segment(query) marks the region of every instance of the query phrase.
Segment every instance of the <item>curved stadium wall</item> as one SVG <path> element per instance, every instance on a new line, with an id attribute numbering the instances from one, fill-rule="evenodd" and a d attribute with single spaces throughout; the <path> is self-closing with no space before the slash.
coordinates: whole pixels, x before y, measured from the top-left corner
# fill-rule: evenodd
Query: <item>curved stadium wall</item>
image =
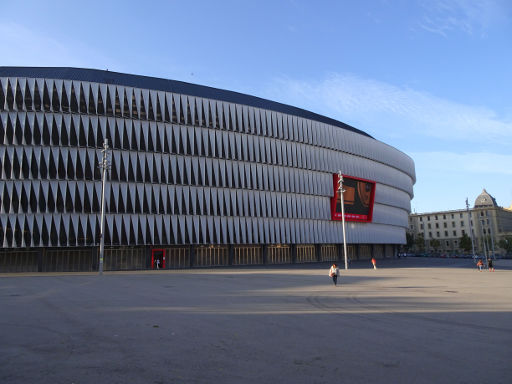
<path id="1" fill-rule="evenodd" d="M 110 169 L 105 196 L 105 270 L 162 268 L 228 265 L 314 262 L 342 260 L 342 223 L 331 219 L 331 199 L 334 193 L 333 177 L 340 169 L 345 175 L 375 181 L 375 199 L 372 222 L 347 222 L 347 241 L 350 258 L 393 257 L 399 245 L 404 243 L 415 179 L 414 163 L 407 155 L 344 123 L 297 108 L 238 93 L 174 81 L 95 70 L 67 68 L 0 67 L 0 271 L 91 271 L 97 269 L 100 226 L 101 172 L 98 166 L 104 141 L 110 144 Z"/>

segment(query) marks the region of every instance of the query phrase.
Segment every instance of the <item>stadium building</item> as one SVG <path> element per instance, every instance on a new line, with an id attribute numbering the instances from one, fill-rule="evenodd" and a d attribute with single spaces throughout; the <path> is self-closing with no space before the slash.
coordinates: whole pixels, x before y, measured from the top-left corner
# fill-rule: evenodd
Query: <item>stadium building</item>
<path id="1" fill-rule="evenodd" d="M 398 150 L 349 125 L 302 109 L 239 93 L 176 81 L 97 70 L 67 68 L 0 67 L 0 271 L 93 271 L 98 269 L 102 187 L 100 164 L 104 141 L 110 143 L 108 180 L 105 190 L 105 270 L 172 268 L 299 263 L 343 260 L 343 237 L 337 172 L 343 173 L 347 247 L 349 259 L 394 258 L 400 245 L 405 244 L 415 175 L 413 159 Z"/>

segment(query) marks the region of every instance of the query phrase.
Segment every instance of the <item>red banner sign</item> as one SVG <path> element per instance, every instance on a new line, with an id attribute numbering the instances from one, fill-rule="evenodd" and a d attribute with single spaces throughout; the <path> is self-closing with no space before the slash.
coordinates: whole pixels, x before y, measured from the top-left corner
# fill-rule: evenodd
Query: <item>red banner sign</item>
<path id="1" fill-rule="evenodd" d="M 372 222 L 373 209 L 375 193 L 375 182 L 350 176 L 343 175 L 344 201 L 345 221 Z M 333 196 L 331 199 L 331 214 L 332 220 L 342 220 L 342 213 L 339 186 L 339 178 L 338 174 L 333 174 Z"/>

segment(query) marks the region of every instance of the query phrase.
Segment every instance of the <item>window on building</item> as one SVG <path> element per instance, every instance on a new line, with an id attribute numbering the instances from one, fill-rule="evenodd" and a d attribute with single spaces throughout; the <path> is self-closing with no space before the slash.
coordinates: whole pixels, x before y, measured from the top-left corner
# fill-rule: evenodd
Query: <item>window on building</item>
<path id="1" fill-rule="evenodd" d="M 446 237 L 448 237 L 448 231 L 444 231 L 445 238 Z"/>
<path id="2" fill-rule="evenodd" d="M 435 216 L 435 220 L 438 220 L 438 216 L 436 214 Z"/>
<path id="3" fill-rule="evenodd" d="M 437 238 L 438 237 L 440 237 L 440 233 L 438 230 L 436 233 Z"/>
<path id="4" fill-rule="evenodd" d="M 465 230 L 462 230 L 462 235 L 465 235 L 466 234 Z"/>
<path id="5" fill-rule="evenodd" d="M 430 221 L 430 216 L 427 216 L 427 220 Z"/>
<path id="6" fill-rule="evenodd" d="M 454 230 L 453 232 L 453 236 L 456 237 L 457 236 L 457 232 Z"/>
<path id="7" fill-rule="evenodd" d="M 431 224 L 429 222 L 428 227 L 428 229 L 431 229 Z"/>
<path id="8" fill-rule="evenodd" d="M 436 229 L 439 228 L 439 223 L 436 223 Z"/>
<path id="9" fill-rule="evenodd" d="M 446 228 L 447 228 L 447 223 L 446 222 L 442 223 L 444 224 L 443 227 Z"/>
<path id="10" fill-rule="evenodd" d="M 424 230 L 422 229 L 424 229 L 424 224 L 420 224 L 420 229 Z"/>
<path id="11" fill-rule="evenodd" d="M 461 221 L 460 224 L 463 228 L 465 225 L 464 221 Z"/>
<path id="12" fill-rule="evenodd" d="M 432 238 L 432 232 L 429 232 L 429 237 Z"/>
<path id="13" fill-rule="evenodd" d="M 451 214 L 451 218 L 454 219 L 454 214 Z"/>
<path id="14" fill-rule="evenodd" d="M 443 219 L 446 219 L 446 214 L 443 214 Z"/>
<path id="15" fill-rule="evenodd" d="M 419 217 L 419 220 L 422 221 L 423 221 L 423 217 Z"/>
<path id="16" fill-rule="evenodd" d="M 449 246 L 449 241 L 446 241 L 446 246 Z"/>
<path id="17" fill-rule="evenodd" d="M 462 213 L 459 214 L 461 219 L 462 217 L 463 219 L 463 214 Z"/>
<path id="18" fill-rule="evenodd" d="M 455 228 L 456 226 L 455 222 L 453 220 L 452 224 L 452 228 Z"/>

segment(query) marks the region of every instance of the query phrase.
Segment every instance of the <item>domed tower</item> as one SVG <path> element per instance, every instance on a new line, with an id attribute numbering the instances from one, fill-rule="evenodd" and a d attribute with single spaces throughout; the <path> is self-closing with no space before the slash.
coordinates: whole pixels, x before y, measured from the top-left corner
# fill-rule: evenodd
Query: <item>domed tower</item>
<path id="1" fill-rule="evenodd" d="M 475 201 L 474 208 L 494 207 L 498 206 L 494 197 L 491 196 L 484 188 L 481 194 L 477 197 Z"/>

